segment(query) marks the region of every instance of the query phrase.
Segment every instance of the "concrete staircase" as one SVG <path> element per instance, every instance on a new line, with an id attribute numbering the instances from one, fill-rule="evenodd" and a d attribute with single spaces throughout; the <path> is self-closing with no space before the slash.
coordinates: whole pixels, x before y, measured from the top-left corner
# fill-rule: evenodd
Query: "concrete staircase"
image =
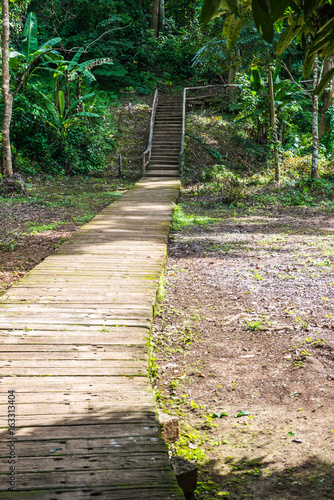
<path id="1" fill-rule="evenodd" d="M 147 177 L 177 177 L 180 175 L 179 170 L 179 155 L 181 147 L 182 119 L 182 97 L 175 97 L 171 98 L 160 98 L 158 104 L 156 114 L 153 134 L 152 153 L 148 168 L 144 176 Z"/>

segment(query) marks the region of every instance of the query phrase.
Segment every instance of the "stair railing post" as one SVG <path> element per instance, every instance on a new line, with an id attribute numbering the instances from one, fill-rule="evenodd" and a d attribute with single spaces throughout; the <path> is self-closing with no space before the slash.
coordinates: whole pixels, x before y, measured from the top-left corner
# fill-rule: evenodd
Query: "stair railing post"
<path id="1" fill-rule="evenodd" d="M 152 106 L 150 125 L 150 129 L 148 145 L 147 149 L 146 149 L 142 155 L 142 173 L 144 174 L 146 170 L 146 168 L 150 161 L 152 149 L 153 133 L 156 112 L 158 101 L 158 89 L 156 89 Z"/>
<path id="2" fill-rule="evenodd" d="M 184 167 L 184 150 L 185 132 L 185 128 L 186 108 L 186 94 L 188 89 L 184 87 L 183 94 L 182 115 L 182 127 L 181 144 L 181 148 L 179 156 L 180 172 L 181 176 L 182 175 Z"/>

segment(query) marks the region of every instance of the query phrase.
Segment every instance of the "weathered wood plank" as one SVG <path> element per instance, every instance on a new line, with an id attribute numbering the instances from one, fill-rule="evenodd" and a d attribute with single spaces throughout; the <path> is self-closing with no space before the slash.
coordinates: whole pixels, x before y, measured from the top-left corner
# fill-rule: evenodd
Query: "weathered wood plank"
<path id="1" fill-rule="evenodd" d="M 20 475 L 29 472 L 34 473 L 38 472 L 77 471 L 86 471 L 86 472 L 104 469 L 112 472 L 121 469 L 154 469 L 158 467 L 164 467 L 168 466 L 168 461 L 166 453 L 156 453 L 154 457 L 149 453 L 123 453 L 113 454 L 95 454 L 89 453 L 85 455 L 62 455 L 57 453 L 49 457 L 26 457 L 22 458 L 19 456 L 16 461 L 16 466 Z M 5 470 L 8 465 L 8 458 L 0 458 L 0 470 Z"/>
<path id="2" fill-rule="evenodd" d="M 5 360 L 10 359 L 11 361 L 21 359 L 73 359 L 102 359 L 125 360 L 142 360 L 147 361 L 149 355 L 147 346 L 127 346 L 127 349 L 124 349 L 124 345 L 106 345 L 99 348 L 97 346 L 90 344 L 80 346 L 76 346 L 69 344 L 58 344 L 52 345 L 48 344 L 32 345 L 22 345 L 21 342 L 18 346 L 10 344 L 0 344 L 0 360 Z"/>
<path id="3" fill-rule="evenodd" d="M 41 369 L 46 368 L 50 368 L 51 363 L 53 368 L 90 368 L 93 370 L 97 368 L 116 369 L 120 368 L 133 369 L 140 369 L 147 368 L 147 364 L 146 360 L 118 360 L 110 359 L 110 355 L 104 359 L 102 355 L 100 359 L 93 359 L 89 358 L 77 359 L 68 358 L 60 359 L 56 356 L 47 358 L 42 359 L 38 357 L 32 356 L 26 357 L 29 359 L 21 358 L 14 358 L 10 360 L 0 358 L 0 369 L 4 370 L 9 367 L 11 370 L 25 368 L 37 368 Z"/>
<path id="4" fill-rule="evenodd" d="M 159 429 L 153 395 L 148 379 L 148 341 L 157 289 L 159 285 L 161 270 L 166 258 L 167 240 L 171 225 L 172 202 L 176 200 L 180 182 L 166 179 L 140 181 L 134 189 L 80 230 L 72 239 L 39 265 L 0 299 L 0 434 L 0 498 L 29 498 L 66 499 L 98 497 L 112 499 L 156 499 L 183 498 L 170 467 Z M 8 437 L 6 413 L 9 390 L 15 390 L 16 427 L 15 434 L 17 454 L 16 492 L 6 492 L 5 472 Z"/>
<path id="5" fill-rule="evenodd" d="M 21 391 L 17 396 L 16 407 L 19 405 L 19 412 L 22 413 L 29 411 L 24 409 L 21 405 L 42 404 L 52 405 L 59 404 L 91 402 L 98 403 L 109 403 L 112 412 L 115 404 L 115 408 L 121 402 L 125 412 L 127 407 L 126 401 L 134 405 L 141 403 L 152 403 L 152 391 L 148 388 L 146 389 L 142 387 L 137 390 L 129 390 L 125 393 L 121 390 L 117 390 L 115 386 L 114 392 L 108 388 L 108 392 L 98 393 L 70 390 L 72 391 L 49 391 L 37 392 L 35 391 L 26 393 Z M 0 408 L 0 412 L 7 413 L 3 406 L 8 403 L 2 392 Z"/>
<path id="6" fill-rule="evenodd" d="M 158 489 L 155 483 L 152 487 L 137 485 L 133 487 L 124 487 L 106 488 L 96 487 L 81 489 L 67 489 L 57 488 L 57 490 L 39 490 L 31 489 L 31 498 L 38 500 L 74 500 L 78 499 L 83 500 L 90 499 L 97 496 L 100 500 L 161 500 L 184 500 L 184 496 L 177 487 L 160 483 Z M 14 500 L 27 500 L 27 491 L 17 491 L 13 492 L 0 492 L 0 498 L 5 500 L 9 499 Z"/>
<path id="7" fill-rule="evenodd" d="M 66 414 L 66 411 L 62 414 L 51 415 L 43 414 L 17 416 L 16 421 L 17 428 L 34 427 L 56 426 L 60 425 L 64 426 L 83 425 L 110 424 L 117 424 L 120 420 L 124 423 L 138 424 L 142 423 L 149 424 L 156 421 L 155 409 L 150 406 L 146 409 L 144 408 L 136 412 L 133 404 L 132 409 L 134 410 L 125 412 L 114 412 L 106 411 L 97 413 L 91 412 L 72 414 Z M 5 427 L 8 421 L 6 423 L 6 417 L 0 417 L 0 427 Z"/>
<path id="8" fill-rule="evenodd" d="M 87 362 L 85 367 L 66 367 L 66 364 L 57 368 L 53 366 L 44 368 L 37 368 L 33 366 L 29 367 L 14 367 L 9 370 L 0 366 L 0 377 L 10 375 L 8 374 L 19 376 L 29 376 L 33 377 L 50 376 L 77 375 L 102 375 L 117 376 L 121 375 L 128 376 L 148 376 L 148 371 L 146 367 L 141 368 L 129 367 L 100 367 L 102 366 L 90 367 Z"/>
<path id="9" fill-rule="evenodd" d="M 79 346 L 71 344 L 54 345 L 46 342 L 38 346 L 20 343 L 18 346 L 13 347 L 11 343 L 7 344 L 0 344 L 0 359 L 4 357 L 6 353 L 11 353 L 10 359 L 24 359 L 24 353 L 28 353 L 29 357 L 31 357 L 31 353 L 39 353 L 42 357 L 46 357 L 48 353 L 57 352 L 57 359 L 66 359 L 70 355 L 71 359 L 80 358 L 85 358 L 88 356 L 96 357 L 99 352 L 104 358 L 111 357 L 114 359 L 139 359 L 137 358 L 147 359 L 148 347 L 143 345 L 130 345 L 125 351 L 124 345 L 118 344 L 97 346 L 96 344 L 88 343 L 84 344 L 82 340 L 82 345 Z"/>
<path id="10" fill-rule="evenodd" d="M 140 377 L 114 376 L 112 377 L 104 375 L 100 376 L 95 376 L 91 374 L 88 380 L 86 376 L 72 376 L 44 377 L 38 377 L 33 386 L 30 378 L 10 376 L 0 378 L 0 394 L 7 393 L 9 389 L 14 389 L 21 393 L 24 392 L 28 393 L 33 392 L 42 392 L 65 391 L 88 392 L 95 394 L 102 392 L 112 392 L 122 390 L 124 394 L 127 387 L 131 390 L 151 390 L 148 380 Z"/>
<path id="11" fill-rule="evenodd" d="M 54 456 L 55 453 L 60 456 L 64 455 L 111 454 L 117 456 L 118 454 L 145 453 L 149 453 L 154 456 L 154 453 L 166 453 L 166 445 L 162 439 L 158 437 L 144 436 L 122 436 L 114 438 L 100 438 L 92 439 L 88 438 L 84 439 L 48 440 L 31 441 L 27 440 L 23 441 L 18 441 L 16 444 L 17 453 L 19 457 L 40 456 Z M 8 456 L 8 442 L 0 442 L 0 457 L 4 458 Z"/>
<path id="12" fill-rule="evenodd" d="M 55 417 L 59 419 L 59 415 L 65 417 L 80 415 L 84 417 L 89 414 L 89 416 L 99 416 L 104 418 L 109 416 L 114 419 L 116 413 L 116 417 L 120 418 L 129 414 L 133 414 L 146 413 L 150 412 L 155 414 L 156 408 L 153 401 L 145 401 L 141 399 L 138 401 L 108 401 L 98 402 L 88 401 L 84 402 L 80 401 L 72 401 L 71 397 L 55 403 L 52 401 L 44 401 L 39 403 L 32 401 L 23 404 L 20 397 L 15 405 L 17 421 L 21 426 L 23 417 L 33 416 L 36 417 L 44 415 Z M 0 418 L 1 426 L 6 426 L 8 422 L 6 418 L 7 409 L 3 403 L 0 407 Z M 44 426 L 46 421 L 43 417 Z"/>
<path id="13" fill-rule="evenodd" d="M 51 318 L 43 318 L 38 322 L 38 316 L 34 319 L 26 316 L 26 318 L 23 316 L 16 319 L 14 316 L 12 318 L 4 319 L 3 318 L 2 325 L 4 329 L 14 328 L 24 328 L 31 329 L 52 327 L 57 331 L 58 331 L 67 327 L 79 326 L 112 327 L 122 326 L 127 327 L 135 327 L 150 328 L 151 324 L 151 319 L 141 318 L 143 319 L 132 319 L 121 317 L 108 318 L 107 315 L 96 318 L 85 318 L 83 314 L 81 317 L 75 316 L 63 315 L 63 318 L 58 318 L 56 314 Z"/>
<path id="14" fill-rule="evenodd" d="M 175 476 L 167 464 L 165 467 L 158 467 L 154 469 L 145 469 L 138 467 L 135 471 L 130 469 L 120 469 L 112 471 L 108 470 L 84 471 L 37 472 L 33 473 L 19 473 L 16 475 L 17 483 L 17 489 L 26 490 L 44 488 L 49 484 L 56 488 L 64 487 L 71 488 L 85 487 L 114 486 L 123 487 L 124 485 L 136 487 L 152 485 L 153 484 L 166 486 L 170 483 L 175 482 Z M 0 491 L 8 489 L 5 481 L 0 486 Z"/>
<path id="15" fill-rule="evenodd" d="M 134 437 L 141 436 L 159 437 L 159 430 L 157 422 L 154 424 L 147 422 L 141 424 L 128 422 L 112 424 L 107 423 L 103 424 L 99 423 L 90 425 L 91 424 L 80 424 L 80 419 L 76 424 L 72 421 L 73 425 L 63 425 L 60 423 L 56 426 L 37 426 L 17 428 L 15 435 L 18 440 L 27 439 L 37 441 L 56 439 L 61 440 L 73 438 L 81 439 L 89 437 L 90 439 L 97 438 L 104 438 L 108 437 L 112 439 L 116 439 L 122 436 L 130 436 Z M 8 429 L 0 430 L 0 442 L 8 443 Z"/>
<path id="16" fill-rule="evenodd" d="M 140 334 L 136 333 L 128 334 L 118 334 L 111 331 L 108 336 L 101 334 L 100 335 L 83 332 L 82 336 L 78 336 L 78 332 L 71 332 L 67 335 L 60 335 L 53 331 L 45 332 L 42 336 L 37 330 L 33 334 L 25 336 L 22 334 L 7 336 L 0 336 L 0 345 L 4 346 L 11 345 L 15 346 L 18 345 L 22 346 L 26 345 L 37 346 L 43 344 L 51 343 L 55 346 L 58 345 L 65 345 L 71 342 L 71 345 L 79 347 L 93 345 L 102 350 L 105 347 L 109 346 L 109 347 L 123 344 L 123 350 L 125 345 L 128 346 L 141 343 L 143 346 L 148 339 L 148 334 Z"/>

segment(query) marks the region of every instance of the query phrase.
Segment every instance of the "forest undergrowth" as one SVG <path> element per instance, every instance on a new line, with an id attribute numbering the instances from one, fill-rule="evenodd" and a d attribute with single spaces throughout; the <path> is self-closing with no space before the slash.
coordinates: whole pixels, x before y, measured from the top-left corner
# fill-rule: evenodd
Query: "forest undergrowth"
<path id="1" fill-rule="evenodd" d="M 240 498 L 265 499 L 332 499 L 334 487 L 334 429 L 333 420 L 334 340 L 333 300 L 334 296 L 333 203 L 332 166 L 323 162 L 321 180 L 312 182 L 306 173 L 310 158 L 284 157 L 282 184 L 275 184 L 265 148 L 250 139 L 246 131 L 235 128 L 225 118 L 194 113 L 188 116 L 187 157 L 180 204 L 176 206 L 165 279 L 165 295 L 154 323 L 153 338 L 153 383 L 158 404 L 164 412 L 180 416 L 181 436 L 170 451 L 197 463 L 200 473 L 195 499 Z"/>

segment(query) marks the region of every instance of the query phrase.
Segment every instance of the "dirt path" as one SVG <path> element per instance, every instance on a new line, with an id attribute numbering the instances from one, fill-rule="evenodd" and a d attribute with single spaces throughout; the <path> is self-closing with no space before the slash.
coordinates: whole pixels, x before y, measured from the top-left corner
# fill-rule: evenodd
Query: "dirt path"
<path id="1" fill-rule="evenodd" d="M 180 415 L 184 435 L 176 446 L 176 451 L 199 464 L 201 472 L 196 498 L 312 499 L 334 499 L 334 388 L 334 321 L 333 316 L 334 282 L 333 215 L 329 212 L 308 208 L 233 210 L 202 210 L 184 196 L 183 228 L 174 234 L 171 241 L 166 278 L 167 293 L 156 321 L 154 335 L 157 370 L 156 389 L 159 404 L 168 412 Z"/>

